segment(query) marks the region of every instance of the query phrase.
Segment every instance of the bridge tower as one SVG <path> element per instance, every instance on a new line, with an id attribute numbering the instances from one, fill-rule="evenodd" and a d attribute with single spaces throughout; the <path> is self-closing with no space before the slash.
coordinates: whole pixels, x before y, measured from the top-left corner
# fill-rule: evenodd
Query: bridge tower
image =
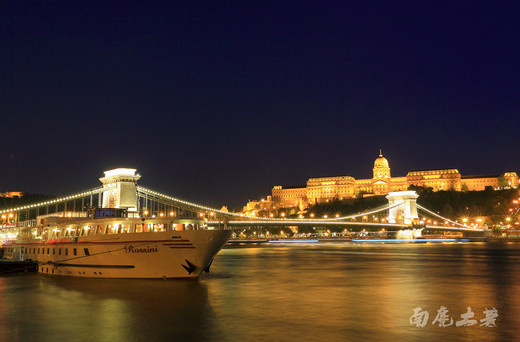
<path id="1" fill-rule="evenodd" d="M 137 211 L 137 192 L 136 185 L 137 181 L 141 176 L 136 173 L 136 169 L 120 168 L 104 171 L 105 177 L 99 179 L 103 184 L 103 208 L 124 208 L 130 211 Z"/>
<path id="2" fill-rule="evenodd" d="M 397 223 L 395 219 L 402 218 L 404 224 L 412 224 L 413 221 L 419 219 L 418 215 L 416 199 L 419 197 L 415 191 L 401 191 L 399 192 L 391 192 L 385 197 L 388 199 L 390 207 L 399 204 L 403 204 L 390 209 L 389 208 L 388 223 Z"/>

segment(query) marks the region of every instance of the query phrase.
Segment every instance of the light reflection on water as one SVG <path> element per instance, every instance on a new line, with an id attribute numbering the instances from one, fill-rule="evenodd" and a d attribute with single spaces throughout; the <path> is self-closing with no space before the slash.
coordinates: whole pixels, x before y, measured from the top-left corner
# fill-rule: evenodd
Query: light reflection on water
<path id="1" fill-rule="evenodd" d="M 217 256 L 210 273 L 197 282 L 150 280 L 112 280 L 64 278 L 26 274 L 0 277 L 0 337 L 7 340 L 61 340 L 69 336 L 76 336 L 85 341 L 119 340 L 134 341 L 164 340 L 191 341 L 335 341 L 382 340 L 411 341 L 462 340 L 511 341 L 520 339 L 520 244 L 492 244 L 476 243 L 454 244 L 384 244 L 321 243 L 304 245 L 266 245 L 244 248 L 225 249 Z M 483 310 L 494 307 L 498 310 L 497 327 L 438 327 L 431 324 L 441 304 L 446 306 L 455 322 L 471 306 L 477 320 L 484 317 Z M 429 324 L 424 329 L 410 326 L 409 319 L 417 305 L 430 312 Z"/>

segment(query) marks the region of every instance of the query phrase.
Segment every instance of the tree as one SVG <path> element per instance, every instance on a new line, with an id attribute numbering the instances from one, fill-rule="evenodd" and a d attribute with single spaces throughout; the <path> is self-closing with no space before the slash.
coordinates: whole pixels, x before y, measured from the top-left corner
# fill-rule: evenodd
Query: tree
<path id="1" fill-rule="evenodd" d="M 505 189 L 509 187 L 508 181 L 504 175 L 502 175 L 498 177 L 498 188 L 501 189 Z"/>

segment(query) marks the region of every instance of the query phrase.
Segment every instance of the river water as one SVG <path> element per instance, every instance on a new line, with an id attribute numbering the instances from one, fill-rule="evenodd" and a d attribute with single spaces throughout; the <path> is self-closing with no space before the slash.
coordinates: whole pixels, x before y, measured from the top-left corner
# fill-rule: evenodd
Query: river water
<path id="1" fill-rule="evenodd" d="M 520 243 L 355 244 L 346 243 L 289 244 L 269 244 L 223 249 L 215 260 L 210 273 L 203 275 L 198 282 L 151 280 L 116 280 L 64 278 L 32 274 L 0 276 L 0 341 L 308 341 L 520 341 Z M 430 315 L 424 328 L 410 324 L 410 319 L 417 307 Z M 469 308 L 478 324 L 471 326 L 455 326 Z M 455 322 L 451 326 L 441 327 L 438 321 L 432 325 L 442 305 L 448 310 L 445 323 Z M 494 319 L 495 327 L 480 326 L 486 322 L 491 325 L 493 308 L 497 315 Z M 486 317 L 485 310 L 489 310 L 488 320 L 481 322 Z"/>

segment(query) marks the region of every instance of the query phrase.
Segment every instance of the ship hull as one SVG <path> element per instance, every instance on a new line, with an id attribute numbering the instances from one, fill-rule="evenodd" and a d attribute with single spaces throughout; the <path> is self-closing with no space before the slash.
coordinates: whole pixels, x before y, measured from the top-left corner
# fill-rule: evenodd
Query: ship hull
<path id="1" fill-rule="evenodd" d="M 29 241 L 17 243 L 15 247 L 21 247 L 24 259 L 38 261 L 38 272 L 47 275 L 94 278 L 141 278 L 186 279 L 197 280 L 204 270 L 208 270 L 214 257 L 229 239 L 231 232 L 226 230 L 193 230 L 191 231 L 175 231 L 102 235 L 96 235 L 81 237 L 77 242 L 63 241 L 45 244 Z"/>

